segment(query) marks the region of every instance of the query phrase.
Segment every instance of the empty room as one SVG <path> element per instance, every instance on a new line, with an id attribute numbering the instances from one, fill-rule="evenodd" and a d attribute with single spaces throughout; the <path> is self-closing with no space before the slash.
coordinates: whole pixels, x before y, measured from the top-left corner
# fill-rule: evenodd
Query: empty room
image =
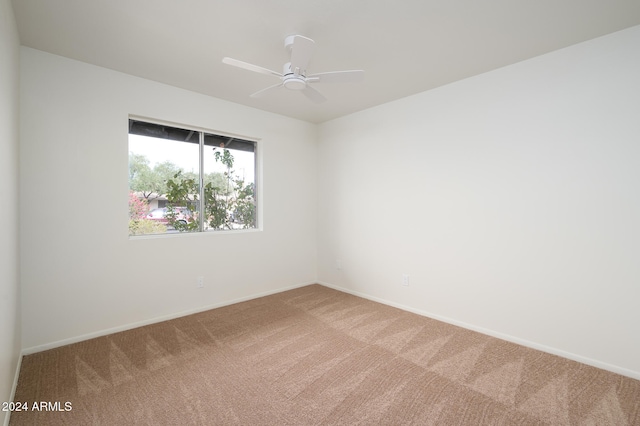
<path id="1" fill-rule="evenodd" d="M 498 1 L 438 0 L 365 1 L 273 0 L 157 1 L 0 0 L 0 224 L 0 425 L 331 425 L 335 424 L 392 425 L 640 425 L 640 1 L 621 0 Z"/>

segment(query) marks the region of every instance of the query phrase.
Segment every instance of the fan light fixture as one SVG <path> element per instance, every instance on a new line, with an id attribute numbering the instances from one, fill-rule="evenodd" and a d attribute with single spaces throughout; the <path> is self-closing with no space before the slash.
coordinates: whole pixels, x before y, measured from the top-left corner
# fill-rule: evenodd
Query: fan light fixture
<path id="1" fill-rule="evenodd" d="M 285 79 L 283 83 L 284 87 L 291 90 L 302 90 L 306 87 L 306 83 L 304 79 L 299 77 L 293 77 L 285 78 Z"/>

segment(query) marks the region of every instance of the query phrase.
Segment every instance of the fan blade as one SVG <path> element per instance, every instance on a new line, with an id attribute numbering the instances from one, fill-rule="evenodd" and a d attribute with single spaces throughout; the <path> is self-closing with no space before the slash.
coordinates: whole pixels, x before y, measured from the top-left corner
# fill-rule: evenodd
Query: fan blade
<path id="1" fill-rule="evenodd" d="M 315 89 L 309 86 L 306 86 L 302 91 L 304 95 L 308 97 L 311 100 L 316 103 L 322 103 L 326 101 L 327 99 L 319 92 Z"/>
<path id="2" fill-rule="evenodd" d="M 324 83 L 345 83 L 360 82 L 364 80 L 364 70 L 348 70 L 346 71 L 339 71 L 320 73 L 315 74 L 307 76 L 307 82 L 313 83 L 317 82 Z"/>
<path id="3" fill-rule="evenodd" d="M 296 74 L 304 74 L 311 59 L 314 49 L 315 42 L 308 38 L 302 36 L 296 35 L 292 46 L 291 59 L 291 70 Z M 296 67 L 298 70 L 296 73 Z"/>
<path id="4" fill-rule="evenodd" d="M 283 83 L 278 83 L 280 84 L 273 85 L 254 93 L 249 96 L 253 98 L 258 98 L 262 96 L 265 92 L 270 91 L 273 89 L 283 86 Z"/>
<path id="5" fill-rule="evenodd" d="M 280 77 L 284 76 L 280 73 L 255 65 L 227 57 L 224 57 L 222 60 L 223 63 L 233 66 L 245 69 L 251 71 L 269 75 L 272 75 Z"/>

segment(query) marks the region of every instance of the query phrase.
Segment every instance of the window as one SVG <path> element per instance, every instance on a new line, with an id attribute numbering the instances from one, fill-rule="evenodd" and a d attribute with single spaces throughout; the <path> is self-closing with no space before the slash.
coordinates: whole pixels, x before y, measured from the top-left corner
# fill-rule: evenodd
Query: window
<path id="1" fill-rule="evenodd" d="M 256 142 L 192 129 L 188 129 L 129 119 L 129 235 L 140 235 L 246 229 L 257 228 L 256 199 Z"/>

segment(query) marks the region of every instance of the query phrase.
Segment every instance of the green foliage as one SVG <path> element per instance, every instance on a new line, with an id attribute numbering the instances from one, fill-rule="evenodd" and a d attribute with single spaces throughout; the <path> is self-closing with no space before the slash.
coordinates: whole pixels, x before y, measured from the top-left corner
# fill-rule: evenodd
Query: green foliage
<path id="1" fill-rule="evenodd" d="M 214 172 L 205 175 L 204 180 L 205 186 L 210 183 L 212 188 L 217 188 L 218 192 L 224 195 L 228 195 L 229 192 L 227 188 L 227 179 L 223 173 Z"/>
<path id="2" fill-rule="evenodd" d="M 142 193 L 145 198 L 148 199 L 155 195 L 156 197 L 167 192 L 166 181 L 181 170 L 178 166 L 168 161 L 157 164 L 152 168 L 149 165 L 149 160 L 143 155 L 129 153 L 129 182 L 130 190 Z"/>
<path id="3" fill-rule="evenodd" d="M 220 162 L 227 167 L 228 170 L 231 170 L 233 166 L 234 160 L 234 159 L 232 155 L 228 149 L 223 149 L 223 154 L 219 151 L 214 151 L 214 155 L 216 162 Z"/>
<path id="4" fill-rule="evenodd" d="M 149 166 L 149 161 L 144 155 L 131 153 L 130 151 L 129 156 L 129 179 L 130 183 L 135 181 L 139 176 L 151 168 Z"/>
<path id="5" fill-rule="evenodd" d="M 146 216 L 148 212 L 148 204 L 146 199 L 140 199 L 132 192 L 129 193 L 129 235 L 142 235 L 147 234 L 162 233 L 166 232 L 166 226 L 155 221 L 146 219 Z"/>
<path id="6" fill-rule="evenodd" d="M 129 219 L 129 235 L 139 235 L 152 234 L 165 233 L 167 229 L 165 225 L 152 220 L 142 219 Z"/>
<path id="7" fill-rule="evenodd" d="M 232 169 L 234 162 L 233 154 L 227 149 L 214 152 L 215 161 L 225 166 L 227 170 L 223 173 L 209 173 L 204 178 L 204 196 L 201 207 L 203 219 L 207 228 L 217 230 L 255 227 L 256 221 L 255 194 L 255 185 L 236 177 Z M 163 182 L 168 202 L 167 207 L 167 218 L 170 226 L 179 231 L 197 231 L 200 226 L 198 214 L 199 194 L 198 174 L 177 170 Z M 171 170 L 170 163 L 164 163 L 167 170 Z M 158 164 L 154 169 L 158 169 Z"/>
<path id="8" fill-rule="evenodd" d="M 246 185 L 243 180 L 236 180 L 235 182 L 237 189 L 237 196 L 235 202 L 235 221 L 241 223 L 244 229 L 256 227 L 256 211 L 254 198 L 255 190 L 255 186 L 252 182 Z"/>
<path id="9" fill-rule="evenodd" d="M 189 207 L 197 203 L 199 190 L 196 178 L 183 176 L 182 172 L 178 171 L 166 182 L 168 203 L 166 217 L 172 227 L 179 231 L 195 231 L 199 229 L 199 222 L 196 215 L 189 210 Z"/>

